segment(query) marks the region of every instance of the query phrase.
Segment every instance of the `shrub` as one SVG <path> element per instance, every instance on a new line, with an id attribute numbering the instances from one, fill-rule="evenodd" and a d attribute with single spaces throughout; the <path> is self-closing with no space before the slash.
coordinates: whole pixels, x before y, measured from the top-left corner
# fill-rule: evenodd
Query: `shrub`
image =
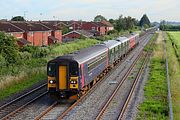
<path id="1" fill-rule="evenodd" d="M 27 52 L 31 53 L 33 58 L 39 58 L 46 57 L 50 52 L 49 47 L 46 47 L 42 48 L 44 47 L 32 46 L 26 46 L 20 50 L 23 52 Z"/>
<path id="2" fill-rule="evenodd" d="M 109 30 L 107 34 L 109 34 L 107 35 L 118 33 L 118 31 L 116 30 L 110 30 L 110 32 Z"/>
<path id="3" fill-rule="evenodd" d="M 0 54 L 0 66 L 1 68 L 5 66 L 6 66 L 6 61 L 4 57 Z"/>
<path id="4" fill-rule="evenodd" d="M 5 59 L 7 63 L 7 65 L 14 64 L 16 64 L 19 60 L 19 56 L 18 52 L 19 52 L 18 50 L 17 39 L 11 36 L 4 33 L 5 32 L 0 32 L 0 52 L 1 54 Z"/>
<path id="5" fill-rule="evenodd" d="M 26 52 L 19 52 L 19 54 L 22 62 L 23 59 L 24 60 L 30 60 L 32 57 L 31 53 L 24 51 Z"/>

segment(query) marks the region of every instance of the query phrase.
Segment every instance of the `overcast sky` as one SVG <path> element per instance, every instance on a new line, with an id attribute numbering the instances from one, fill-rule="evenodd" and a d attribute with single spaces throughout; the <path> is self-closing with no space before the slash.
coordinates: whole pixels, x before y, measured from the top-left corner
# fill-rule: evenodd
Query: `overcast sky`
<path id="1" fill-rule="evenodd" d="M 118 18 L 119 15 L 135 17 L 136 19 L 140 19 L 144 13 L 146 13 L 151 21 L 159 21 L 164 19 L 170 21 L 180 21 L 180 0 L 0 0 L 0 19 L 11 19 L 13 15 L 14 16 L 20 15 L 23 16 L 25 15 L 25 18 L 29 20 L 64 20 L 86 20 L 91 21 L 96 15 L 100 14 L 104 16 L 108 19 L 113 18 Z"/>

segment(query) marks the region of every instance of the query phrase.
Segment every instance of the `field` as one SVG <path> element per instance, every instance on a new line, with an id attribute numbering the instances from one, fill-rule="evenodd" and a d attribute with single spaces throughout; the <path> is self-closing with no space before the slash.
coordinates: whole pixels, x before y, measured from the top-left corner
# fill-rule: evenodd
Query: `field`
<path id="1" fill-rule="evenodd" d="M 171 41 L 173 44 L 173 46 L 174 48 L 179 61 L 180 61 L 180 32 L 169 32 L 169 35 L 171 36 L 169 36 L 171 40 Z"/>
<path id="2" fill-rule="evenodd" d="M 167 41 L 168 58 L 169 60 L 169 72 L 171 83 L 171 88 L 172 102 L 173 106 L 174 120 L 180 120 L 180 91 L 179 93 L 180 89 L 180 63 L 179 59 L 180 53 L 179 55 L 180 51 L 180 32 L 168 32 Z"/>
<path id="3" fill-rule="evenodd" d="M 163 49 L 162 34 L 160 33 L 153 49 L 153 56 L 151 57 L 150 66 L 150 74 L 145 86 L 144 91 L 144 95 L 145 97 L 143 103 L 141 104 L 140 105 L 138 109 L 139 109 L 139 113 L 137 119 L 140 120 L 144 119 L 147 120 L 156 120 L 154 119 L 161 120 L 166 120 L 168 117 L 168 111 L 167 92 L 167 88 L 166 75 L 165 66 L 165 62 L 163 54 Z M 145 50 L 147 50 L 146 48 Z"/>

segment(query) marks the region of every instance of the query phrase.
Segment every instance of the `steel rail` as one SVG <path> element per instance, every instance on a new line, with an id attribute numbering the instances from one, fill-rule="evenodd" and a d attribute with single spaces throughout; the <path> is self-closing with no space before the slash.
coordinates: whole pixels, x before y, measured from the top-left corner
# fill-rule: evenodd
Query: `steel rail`
<path id="1" fill-rule="evenodd" d="M 146 54 L 145 59 L 143 62 L 143 63 L 139 71 L 138 72 L 138 73 L 134 81 L 130 91 L 126 99 L 121 111 L 120 112 L 118 116 L 118 120 L 122 120 L 123 117 L 125 112 L 132 97 L 135 90 L 137 84 L 142 75 L 144 68 L 148 62 L 150 55 L 151 57 L 152 51 L 148 51 Z M 154 43 L 154 41 L 151 41 L 153 42 L 149 45 L 152 47 Z M 157 39 L 156 37 L 155 39 Z"/>
<path id="2" fill-rule="evenodd" d="M 23 98 L 29 95 L 42 88 L 43 87 L 44 87 L 48 84 L 46 83 L 45 83 L 40 86 L 26 93 L 21 96 L 20 96 L 9 102 L 1 106 L 0 105 L 0 110 L 1 110 L 6 107 L 12 104 L 17 101 L 18 101 Z"/>
<path id="3" fill-rule="evenodd" d="M 58 103 L 59 102 L 55 102 L 50 106 L 43 112 L 38 116 L 33 119 L 35 120 L 40 120 L 42 118 L 55 107 Z"/>
<path id="4" fill-rule="evenodd" d="M 126 73 L 123 77 L 122 79 L 116 88 L 113 92 L 111 96 L 110 96 L 106 102 L 106 103 L 101 109 L 101 110 L 96 118 L 96 120 L 99 120 L 104 113 L 104 112 L 107 108 L 117 93 L 118 91 L 126 80 L 133 69 L 137 62 L 141 57 L 143 55 L 143 51 L 141 51 L 137 58 L 135 60 Z"/>
<path id="5" fill-rule="evenodd" d="M 17 113 L 28 105 L 32 103 L 43 96 L 47 94 L 48 93 L 46 90 L 46 92 L 36 97 L 30 101 L 25 104 L 14 111 L 5 116 L 6 117 L 4 117 L 0 119 L 5 120 L 10 119 L 10 117 L 11 117 Z"/>
<path id="6" fill-rule="evenodd" d="M 140 70 L 139 70 L 137 75 L 134 81 L 130 91 L 128 97 L 127 97 L 122 109 L 118 117 L 118 120 L 121 120 L 125 112 L 125 110 L 126 110 L 129 103 L 135 90 L 137 84 L 139 80 L 140 79 L 143 72 L 145 66 L 147 62 L 149 57 L 148 58 L 148 54 L 147 54 L 142 66 L 141 66 Z"/>

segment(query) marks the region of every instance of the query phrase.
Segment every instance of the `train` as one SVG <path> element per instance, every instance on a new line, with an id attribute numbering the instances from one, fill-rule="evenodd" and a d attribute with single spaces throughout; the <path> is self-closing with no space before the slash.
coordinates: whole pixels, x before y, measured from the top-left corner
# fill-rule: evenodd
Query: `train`
<path id="1" fill-rule="evenodd" d="M 92 86 L 96 84 L 99 79 L 111 69 L 132 50 L 138 45 L 139 41 L 139 34 L 135 33 L 125 36 L 121 36 L 113 40 L 109 40 L 99 44 L 97 44 L 91 47 L 69 54 L 62 56 L 60 56 L 54 59 L 49 61 L 47 65 L 47 69 L 48 83 L 47 87 L 49 94 L 55 96 L 59 99 L 77 99 L 87 92 Z"/>

